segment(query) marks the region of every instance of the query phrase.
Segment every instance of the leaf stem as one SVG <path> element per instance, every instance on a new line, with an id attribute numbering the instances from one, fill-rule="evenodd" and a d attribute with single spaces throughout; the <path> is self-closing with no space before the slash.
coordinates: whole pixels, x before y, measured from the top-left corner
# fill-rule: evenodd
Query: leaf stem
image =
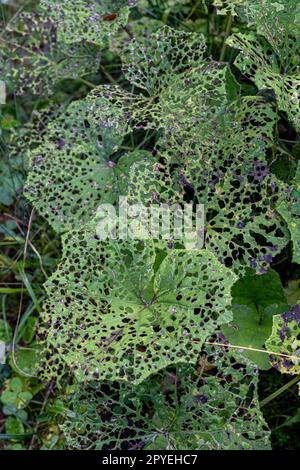
<path id="1" fill-rule="evenodd" d="M 235 345 L 228 343 L 221 343 L 217 342 L 205 341 L 204 344 L 222 347 L 226 347 L 234 349 L 251 351 L 256 352 L 264 353 L 270 355 L 272 355 L 289 359 L 293 359 L 299 361 L 300 359 L 298 356 L 281 353 L 276 352 L 257 348 L 243 346 L 241 345 Z M 195 342 L 197 341 L 192 341 Z"/>
<path id="2" fill-rule="evenodd" d="M 286 384 L 281 387 L 273 393 L 260 402 L 260 407 L 264 406 L 284 392 L 293 385 L 297 383 L 300 379 L 300 375 L 299 375 L 295 377 L 290 381 Z"/>
<path id="3" fill-rule="evenodd" d="M 220 62 L 223 62 L 224 60 L 227 46 L 226 41 L 230 33 L 232 24 L 232 16 L 230 12 L 227 17 L 225 33 L 223 44 L 220 55 Z"/>

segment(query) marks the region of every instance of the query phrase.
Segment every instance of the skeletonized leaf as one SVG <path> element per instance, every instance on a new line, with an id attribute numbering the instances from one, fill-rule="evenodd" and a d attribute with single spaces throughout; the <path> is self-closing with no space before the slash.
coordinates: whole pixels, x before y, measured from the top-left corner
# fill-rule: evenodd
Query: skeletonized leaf
<path id="1" fill-rule="evenodd" d="M 119 195 L 125 195 L 129 169 L 134 162 L 151 156 L 148 152 L 136 150 L 132 152 L 126 152 L 119 150 L 123 139 L 128 130 L 122 110 L 112 108 L 105 99 L 92 99 L 88 98 L 74 102 L 58 117 L 48 125 L 42 144 L 29 153 L 31 166 L 26 185 L 26 196 L 52 225 L 57 232 L 63 232 L 86 222 L 94 216 L 100 203 L 115 203 Z"/>
<path id="2" fill-rule="evenodd" d="M 300 264 L 300 165 L 298 162 L 298 167 L 293 181 L 292 186 L 288 192 L 288 196 L 286 201 L 282 201 L 278 206 L 277 209 L 286 222 L 288 226 L 293 244 L 293 262 Z"/>
<path id="3" fill-rule="evenodd" d="M 64 0 L 62 3 L 55 0 L 42 0 L 41 4 L 45 9 L 48 15 L 57 26 L 59 40 L 67 44 L 79 43 L 83 41 L 101 46 L 107 44 L 108 40 L 121 26 L 125 26 L 128 20 L 130 8 L 137 4 L 139 0 L 100 0 L 96 1 L 82 0 Z"/>
<path id="4" fill-rule="evenodd" d="M 273 326 L 272 333 L 266 344 L 267 349 L 270 351 L 270 359 L 274 368 L 283 373 L 294 374 L 300 374 L 300 342 L 299 338 L 300 330 L 300 305 L 295 305 L 288 311 L 280 315 L 275 315 L 273 318 Z M 283 355 L 287 355 L 289 357 L 279 356 L 271 353 L 279 353 Z"/>
<path id="5" fill-rule="evenodd" d="M 118 383 L 104 383 L 92 382 L 76 390 L 65 422 L 62 428 L 69 446 L 74 449 L 170 450 L 234 450 L 269 449 L 269 433 L 258 406 L 257 391 L 258 376 L 256 367 L 244 358 L 223 349 L 209 347 L 200 357 L 197 369 L 185 364 L 163 370 L 136 387 Z"/>
<path id="6" fill-rule="evenodd" d="M 47 282 L 48 304 L 42 318 L 47 326 L 47 342 L 57 348 L 60 356 L 75 372 L 80 381 L 95 376 L 112 380 L 121 379 L 138 383 L 161 368 L 177 362 L 195 362 L 204 340 L 220 325 L 231 320 L 230 304 L 231 300 L 230 290 L 237 277 L 217 261 L 213 254 L 205 250 L 194 251 L 178 250 L 160 251 L 152 240 L 96 240 L 97 222 L 93 223 L 71 236 L 65 237 L 64 257 L 57 271 Z"/>
<path id="7" fill-rule="evenodd" d="M 83 42 L 67 45 L 58 39 L 56 24 L 46 15 L 42 13 L 22 13 L 9 23 L 3 33 L 0 71 L 6 82 L 12 84 L 18 94 L 28 93 L 45 96 L 51 94 L 59 82 L 64 79 L 77 79 L 93 72 L 98 69 L 100 59 L 99 50 L 94 46 Z"/>

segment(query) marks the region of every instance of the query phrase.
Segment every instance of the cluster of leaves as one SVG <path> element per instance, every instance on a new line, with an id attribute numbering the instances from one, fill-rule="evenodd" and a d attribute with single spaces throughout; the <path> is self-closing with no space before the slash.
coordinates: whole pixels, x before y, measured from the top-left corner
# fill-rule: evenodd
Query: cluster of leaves
<path id="1" fill-rule="evenodd" d="M 284 118 L 295 134 L 299 128 L 299 5 L 297 1 L 211 1 L 205 9 L 215 8 L 219 15 L 227 14 L 226 32 L 219 62 L 211 57 L 205 36 L 190 24 L 197 6 L 184 10 L 190 2 L 163 1 L 165 18 L 174 15 L 176 21 L 170 26 L 143 16 L 150 6 L 153 12 L 162 7 L 153 2 L 124 0 L 72 1 L 42 0 L 36 10 L 12 17 L 2 36 L 1 74 L 9 85 L 12 81 L 20 95 L 53 96 L 65 80 L 94 88 L 66 106 L 56 106 L 30 127 L 30 132 L 13 148 L 13 153 L 27 150 L 28 174 L 24 195 L 62 238 L 63 252 L 59 266 L 45 284 L 47 298 L 39 315 L 39 377 L 63 387 L 71 378 L 73 382 L 65 403 L 58 407 L 66 419 L 61 428 L 70 448 L 138 449 L 269 449 L 269 435 L 258 401 L 258 369 L 267 370 L 273 366 L 282 373 L 299 374 L 299 305 L 290 306 L 277 273 L 270 266 L 292 242 L 294 263 L 300 260 L 299 168 L 293 161 L 289 164 L 291 176 L 284 178 L 276 165 L 291 150 L 280 141 L 279 128 Z M 133 240 L 102 240 L 97 234 L 100 204 L 109 203 L 119 210 L 119 196 L 126 196 L 130 204 L 162 204 L 168 208 L 204 205 L 206 220 L 202 236 L 203 247 L 152 233 L 147 223 L 129 214 L 135 231 L 148 236 Z M 25 410 L 34 395 L 17 377 L 7 381 L 1 397 L 5 412 L 20 428 L 10 434 L 24 434 Z M 121 58 L 123 76 L 118 80 L 106 73 L 110 83 L 93 83 L 86 79 L 95 77 L 108 50 Z M 243 23 L 243 32 L 235 32 L 227 38 L 232 20 Z M 232 66 L 222 60 L 229 46 L 236 56 Z"/>

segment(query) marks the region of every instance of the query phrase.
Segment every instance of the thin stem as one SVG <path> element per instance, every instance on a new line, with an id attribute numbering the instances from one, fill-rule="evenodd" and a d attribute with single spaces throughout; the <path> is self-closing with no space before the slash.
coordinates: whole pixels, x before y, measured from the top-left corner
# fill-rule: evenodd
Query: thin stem
<path id="1" fill-rule="evenodd" d="M 16 346 L 17 338 L 22 310 L 23 304 L 23 290 L 20 294 L 20 300 L 16 323 L 13 336 L 12 343 L 12 350 L 11 348 L 12 356 L 12 360 L 15 367 L 18 372 L 22 375 L 28 377 L 36 377 L 20 369 L 17 363 L 16 356 Z M 25 244 L 24 246 L 23 259 L 24 267 L 26 261 L 27 253 L 29 242 L 30 232 L 34 215 L 34 209 L 32 209 L 29 220 L 28 225 Z"/>
<path id="2" fill-rule="evenodd" d="M 225 35 L 222 48 L 220 55 L 220 62 L 223 62 L 225 57 L 226 51 L 227 46 L 226 41 L 230 33 L 232 24 L 232 16 L 230 12 L 227 17 L 226 27 L 225 31 Z"/>
<path id="3" fill-rule="evenodd" d="M 190 12 L 187 17 L 186 20 L 189 20 L 194 13 L 200 5 L 202 1 L 203 0 L 198 0 L 195 5 L 194 5 L 190 11 Z"/>
<path id="4" fill-rule="evenodd" d="M 227 343 L 222 343 L 206 341 L 205 340 L 204 344 L 222 347 L 226 347 L 234 349 L 246 350 L 256 352 L 264 353 L 269 355 L 273 355 L 286 358 L 289 359 L 293 359 L 299 361 L 300 359 L 299 357 L 292 355 L 281 353 L 276 352 L 262 349 L 243 346 L 241 345 L 234 345 Z M 195 342 L 197 341 L 192 341 Z"/>
<path id="5" fill-rule="evenodd" d="M 81 78 L 78 78 L 79 81 L 91 88 L 96 88 L 96 85 L 89 81 L 85 79 L 80 77 Z"/>
<path id="6" fill-rule="evenodd" d="M 277 397 L 284 392 L 293 385 L 297 383 L 300 379 L 300 375 L 299 375 L 295 377 L 290 381 L 286 384 L 281 387 L 276 391 L 270 395 L 260 402 L 260 407 L 264 406 Z"/>

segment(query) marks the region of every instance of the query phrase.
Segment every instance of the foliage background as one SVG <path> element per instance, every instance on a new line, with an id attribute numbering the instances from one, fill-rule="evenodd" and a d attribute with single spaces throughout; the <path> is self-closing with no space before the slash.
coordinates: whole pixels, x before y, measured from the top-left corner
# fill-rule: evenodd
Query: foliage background
<path id="1" fill-rule="evenodd" d="M 56 269 L 61 257 L 60 238 L 42 218 L 37 215 L 23 195 L 23 188 L 27 170 L 27 162 L 23 151 L 11 152 L 12 143 L 25 135 L 36 111 L 58 104 L 65 108 L 71 101 L 85 97 L 93 85 L 104 84 L 123 84 L 124 80 L 118 55 L 110 49 L 103 49 L 101 60 L 93 72 L 82 80 L 61 80 L 55 88 L 55 93 L 48 97 L 41 95 L 37 97 L 29 93 L 19 96 L 10 88 L 6 105 L 0 107 L 0 139 L 1 146 L 0 169 L 1 184 L 0 195 L 0 276 L 1 311 L 0 322 L 0 339 L 10 346 L 5 356 L 0 348 L 0 386 L 1 390 L 0 433 L 0 447 L 7 449 L 63 449 L 66 445 L 59 425 L 64 421 L 65 412 L 64 397 L 71 393 L 67 385 L 62 389 L 58 389 L 54 381 L 47 383 L 20 373 L 20 368 L 30 375 L 35 359 L 37 345 L 35 335 L 37 321 L 45 296 L 43 285 L 46 279 Z M 214 60 L 228 61 L 247 95 L 257 95 L 257 89 L 252 81 L 241 75 L 233 63 L 237 53 L 234 49 L 225 45 L 226 37 L 232 32 L 244 32 L 247 26 L 238 18 L 226 15 L 218 15 L 212 3 L 195 0 L 144 0 L 138 14 L 134 12 L 132 22 L 136 19 L 134 15 L 155 19 L 163 24 L 205 34 L 209 52 Z M 271 429 L 272 447 L 276 449 L 299 449 L 300 408 L 296 380 L 273 369 L 259 372 L 259 393 L 264 416 Z M 292 250 L 290 245 L 272 262 L 272 267 L 278 274 L 284 290 L 284 296 L 281 301 L 293 304 L 300 300 L 300 267 L 292 262 Z M 278 130 L 284 164 L 278 164 L 278 171 L 284 174 L 300 157 L 299 137 L 283 113 Z M 3 28 L 15 16 L 24 10 L 29 12 L 37 9 L 38 1 L 1 1 L 1 21 Z M 273 293 L 279 292 L 273 279 Z M 19 316 L 20 321 L 16 335 L 15 328 Z M 126 28 L 130 35 L 131 22 Z"/>

